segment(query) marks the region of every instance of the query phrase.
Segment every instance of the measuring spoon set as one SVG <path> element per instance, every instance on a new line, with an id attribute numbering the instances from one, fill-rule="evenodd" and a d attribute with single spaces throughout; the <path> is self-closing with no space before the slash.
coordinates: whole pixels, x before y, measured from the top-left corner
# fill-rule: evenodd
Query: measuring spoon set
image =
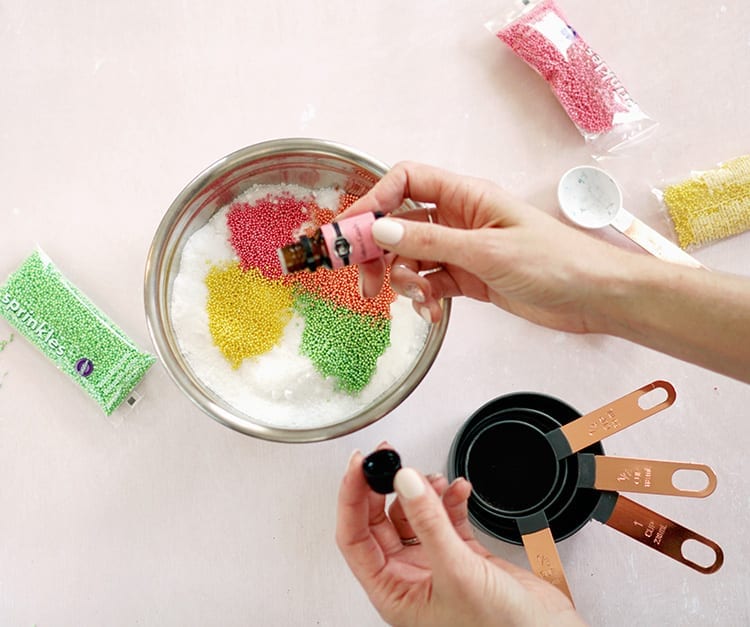
<path id="1" fill-rule="evenodd" d="M 469 517 L 476 526 L 496 538 L 524 546 L 533 572 L 571 596 L 555 544 L 579 531 L 589 520 L 596 520 L 705 575 L 717 571 L 723 563 L 723 552 L 715 542 L 623 496 L 619 492 L 628 492 L 690 497 L 706 497 L 716 489 L 716 476 L 712 469 L 702 464 L 605 456 L 602 440 L 672 405 L 677 397 L 674 387 L 666 381 L 655 381 L 584 415 L 559 399 L 536 393 L 516 393 L 498 397 L 478 409 L 464 424 L 454 439 L 449 456 L 448 471 L 450 480 L 462 475 L 472 483 L 473 489 L 469 502 Z M 681 547 L 689 539 L 706 546 L 713 554 L 713 562 L 705 566 L 686 558 Z M 702 475 L 707 484 L 701 489 L 684 489 L 674 485 L 674 476 L 680 470 Z M 664 400 L 652 402 L 657 395 Z"/>

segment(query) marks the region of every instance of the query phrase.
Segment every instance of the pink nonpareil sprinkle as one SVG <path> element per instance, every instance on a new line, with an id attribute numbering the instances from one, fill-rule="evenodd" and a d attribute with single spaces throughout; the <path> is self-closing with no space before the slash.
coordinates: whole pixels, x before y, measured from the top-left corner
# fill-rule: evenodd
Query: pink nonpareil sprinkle
<path id="1" fill-rule="evenodd" d="M 497 36 L 509 46 L 547 81 L 570 118 L 585 135 L 596 135 L 613 130 L 615 114 L 628 111 L 636 105 L 615 75 L 604 62 L 568 24 L 566 19 L 552 0 L 544 0 L 519 18 L 497 32 Z"/>
<path id="2" fill-rule="evenodd" d="M 292 234 L 314 218 L 310 210 L 313 203 L 306 203 L 290 194 L 278 194 L 255 201 L 252 205 L 246 202 L 236 202 L 232 204 L 227 215 L 227 222 L 230 232 L 230 243 L 239 257 L 242 269 L 257 268 L 266 278 L 275 279 L 282 277 L 282 271 L 278 258 L 277 249 L 291 242 Z"/>

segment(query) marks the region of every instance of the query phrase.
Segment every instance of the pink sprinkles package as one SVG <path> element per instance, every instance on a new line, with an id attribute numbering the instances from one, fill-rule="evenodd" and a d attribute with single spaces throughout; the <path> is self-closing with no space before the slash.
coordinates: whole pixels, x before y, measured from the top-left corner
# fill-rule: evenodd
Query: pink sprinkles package
<path id="1" fill-rule="evenodd" d="M 597 152 L 613 152 L 643 137 L 656 127 L 656 123 L 644 113 L 602 57 L 590 47 L 568 22 L 553 0 L 528 3 L 522 0 L 523 8 L 504 20 L 488 22 L 487 27 L 548 82 L 560 103 L 586 140 L 591 143 Z"/>

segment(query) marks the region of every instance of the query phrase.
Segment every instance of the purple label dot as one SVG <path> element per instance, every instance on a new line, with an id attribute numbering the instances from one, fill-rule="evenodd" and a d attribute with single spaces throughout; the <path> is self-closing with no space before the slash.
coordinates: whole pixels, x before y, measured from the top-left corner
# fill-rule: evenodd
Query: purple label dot
<path id="1" fill-rule="evenodd" d="M 75 368 L 78 373 L 83 377 L 87 377 L 93 373 L 94 366 L 91 360 L 87 358 L 80 358 L 76 363 Z"/>

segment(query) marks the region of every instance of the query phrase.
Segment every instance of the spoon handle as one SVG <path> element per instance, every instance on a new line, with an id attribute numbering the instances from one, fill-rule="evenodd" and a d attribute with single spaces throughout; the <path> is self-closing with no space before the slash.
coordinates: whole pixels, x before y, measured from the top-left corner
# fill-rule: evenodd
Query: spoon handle
<path id="1" fill-rule="evenodd" d="M 624 209 L 620 209 L 612 222 L 612 226 L 650 253 L 663 260 L 693 267 L 707 269 L 703 265 L 683 250 L 677 245 L 656 231 Z"/>
<path id="2" fill-rule="evenodd" d="M 555 450 L 558 460 L 579 451 L 640 421 L 672 405 L 676 398 L 676 392 L 673 385 L 667 381 L 657 380 L 642 387 L 546 434 L 548 440 Z M 647 407 L 641 406 L 640 398 L 657 389 L 662 389 L 666 394 L 666 398 L 653 406 Z"/>
<path id="3" fill-rule="evenodd" d="M 517 523 L 522 536 L 522 540 L 532 572 L 538 577 L 555 586 L 573 602 L 572 597 L 559 554 L 544 511 L 517 519 Z"/>
<path id="4" fill-rule="evenodd" d="M 579 454 L 579 468 L 578 487 L 591 487 L 602 490 L 625 492 L 647 493 L 676 496 L 703 498 L 713 493 L 717 484 L 717 478 L 712 469 L 704 464 L 616 457 L 588 454 Z M 674 482 L 674 476 L 678 471 L 687 472 L 695 476 L 702 475 L 701 479 L 705 479 L 706 483 L 702 489 L 679 488 Z"/>
<path id="5" fill-rule="evenodd" d="M 716 572 L 722 565 L 724 560 L 723 551 L 717 543 L 623 496 L 616 493 L 608 493 L 617 497 L 610 516 L 602 522 L 607 525 L 701 573 L 708 574 Z M 688 541 L 694 541 L 707 547 L 713 554 L 711 563 L 700 564 L 685 556 L 681 547 Z"/>

